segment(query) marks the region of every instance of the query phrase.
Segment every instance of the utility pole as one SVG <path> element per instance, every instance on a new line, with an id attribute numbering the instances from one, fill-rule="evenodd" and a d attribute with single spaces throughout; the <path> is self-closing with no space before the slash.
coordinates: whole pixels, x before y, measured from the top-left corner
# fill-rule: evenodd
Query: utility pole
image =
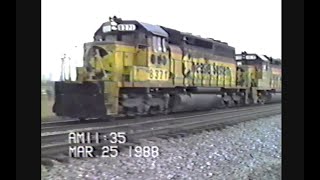
<path id="1" fill-rule="evenodd" d="M 64 54 L 64 55 L 61 59 L 61 71 L 60 80 L 63 81 L 65 80 L 65 72 L 64 67 L 66 54 Z"/>
<path id="2" fill-rule="evenodd" d="M 71 59 L 69 55 L 68 60 L 69 60 L 69 64 L 68 77 L 69 81 L 71 81 Z"/>

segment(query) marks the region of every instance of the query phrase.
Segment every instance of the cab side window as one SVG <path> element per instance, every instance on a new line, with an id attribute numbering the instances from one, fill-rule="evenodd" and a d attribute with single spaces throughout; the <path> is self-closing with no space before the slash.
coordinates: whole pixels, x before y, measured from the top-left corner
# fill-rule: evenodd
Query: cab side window
<path id="1" fill-rule="evenodd" d="M 164 38 L 162 38 L 162 48 L 163 52 L 166 52 L 167 51 L 166 46 L 167 42 L 166 44 L 166 39 Z"/>
<path id="2" fill-rule="evenodd" d="M 166 52 L 167 50 L 166 46 L 167 42 L 166 44 L 166 39 L 161 37 L 153 36 L 152 39 L 152 43 L 154 52 Z"/>
<path id="3" fill-rule="evenodd" d="M 159 51 L 158 50 L 157 43 L 157 37 L 153 36 L 152 38 L 153 50 L 155 52 Z"/>
<path id="4" fill-rule="evenodd" d="M 157 49 L 160 53 L 162 50 L 162 45 L 161 38 L 160 37 L 156 37 L 157 43 Z"/>

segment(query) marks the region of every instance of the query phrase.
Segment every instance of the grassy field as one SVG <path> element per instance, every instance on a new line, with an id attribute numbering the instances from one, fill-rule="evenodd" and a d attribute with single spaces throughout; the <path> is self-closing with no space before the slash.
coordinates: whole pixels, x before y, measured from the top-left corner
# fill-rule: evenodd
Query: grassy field
<path id="1" fill-rule="evenodd" d="M 54 103 L 54 99 L 53 98 L 49 100 L 47 96 L 43 95 L 41 97 L 41 118 L 42 120 L 46 118 L 49 118 L 55 116 L 55 115 L 52 111 L 52 107 Z"/>

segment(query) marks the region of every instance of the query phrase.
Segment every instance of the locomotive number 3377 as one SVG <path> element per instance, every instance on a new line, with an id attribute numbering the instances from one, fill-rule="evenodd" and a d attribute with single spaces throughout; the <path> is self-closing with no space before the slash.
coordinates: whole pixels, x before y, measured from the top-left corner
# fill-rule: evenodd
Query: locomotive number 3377
<path id="1" fill-rule="evenodd" d="M 155 68 L 151 68 L 149 71 L 149 79 L 152 80 L 164 80 L 162 81 L 168 80 L 169 76 L 169 74 L 168 70 L 164 69 Z"/>

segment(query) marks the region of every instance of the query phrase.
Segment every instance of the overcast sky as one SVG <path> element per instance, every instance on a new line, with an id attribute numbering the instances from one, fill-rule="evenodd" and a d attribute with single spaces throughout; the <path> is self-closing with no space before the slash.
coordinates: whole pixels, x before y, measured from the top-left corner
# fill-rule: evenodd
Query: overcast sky
<path id="1" fill-rule="evenodd" d="M 71 57 L 75 66 L 81 64 L 83 52 L 82 51 L 83 43 L 92 41 L 94 33 L 104 21 L 108 21 L 108 18 L 115 15 L 125 20 L 136 20 L 152 24 L 161 25 L 182 31 L 187 32 L 204 37 L 209 37 L 226 42 L 230 45 L 236 48 L 237 53 L 243 51 L 269 55 L 275 58 L 281 58 L 281 0 L 198 0 L 194 1 L 180 0 L 158 0 L 156 1 L 146 0 L 42 0 L 42 35 L 42 74 L 47 75 L 51 73 L 54 80 L 58 80 L 60 75 L 61 57 L 65 53 Z"/>

